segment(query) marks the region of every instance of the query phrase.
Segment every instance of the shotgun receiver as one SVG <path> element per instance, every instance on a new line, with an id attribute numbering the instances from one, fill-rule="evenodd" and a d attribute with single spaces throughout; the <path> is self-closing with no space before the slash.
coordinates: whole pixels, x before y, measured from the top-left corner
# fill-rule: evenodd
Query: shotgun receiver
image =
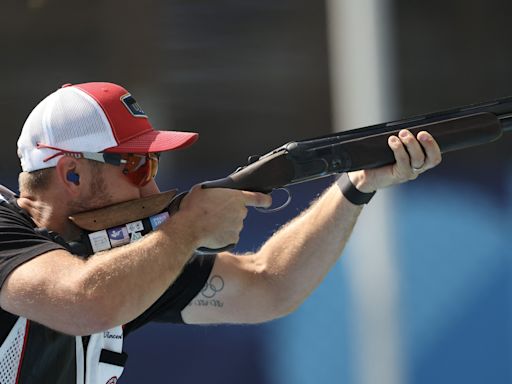
<path id="1" fill-rule="evenodd" d="M 264 155 L 249 157 L 248 164 L 239 168 L 228 177 L 202 183 L 203 188 L 227 188 L 269 193 L 276 189 L 344 172 L 378 167 L 394 163 L 394 155 L 387 143 L 388 137 L 397 134 L 402 129 L 409 129 L 414 135 L 424 130 L 429 132 L 439 144 L 442 153 L 458 150 L 488 143 L 500 138 L 503 132 L 512 130 L 512 96 L 493 101 L 371 126 L 300 141 L 292 141 Z M 164 219 L 161 215 L 167 215 L 179 208 L 179 204 L 185 193 L 176 196 L 173 192 L 147 198 L 142 202 L 137 200 L 78 214 L 70 218 L 75 224 L 88 232 L 105 232 L 102 236 L 95 235 L 108 248 L 108 242 L 112 246 L 124 244 L 112 239 L 109 231 L 114 227 L 118 229 L 125 226 L 129 229 L 123 231 L 129 233 L 132 238 L 137 238 L 153 229 Z M 137 228 L 142 228 L 142 224 L 137 226 L 132 223 L 140 221 L 151 225 L 135 236 Z M 152 204 L 153 198 L 159 202 Z M 95 239 L 89 234 L 89 240 Z"/>

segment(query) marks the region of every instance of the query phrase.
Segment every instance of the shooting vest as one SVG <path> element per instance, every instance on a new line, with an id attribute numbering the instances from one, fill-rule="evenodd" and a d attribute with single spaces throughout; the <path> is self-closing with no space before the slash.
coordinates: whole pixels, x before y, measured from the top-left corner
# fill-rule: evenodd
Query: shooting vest
<path id="1" fill-rule="evenodd" d="M 123 328 L 119 326 L 104 332 L 85 337 L 75 336 L 75 351 L 68 351 L 76 353 L 76 384 L 115 384 L 123 372 L 126 355 L 122 352 L 123 336 Z M 0 347 L 0 384 L 23 384 L 22 378 L 30 376 L 30 372 L 24 373 L 25 369 L 30 371 L 31 362 L 24 361 L 25 351 L 31 330 L 31 322 L 25 318 L 19 317 L 9 334 Z M 72 337 L 63 335 L 61 337 Z"/>

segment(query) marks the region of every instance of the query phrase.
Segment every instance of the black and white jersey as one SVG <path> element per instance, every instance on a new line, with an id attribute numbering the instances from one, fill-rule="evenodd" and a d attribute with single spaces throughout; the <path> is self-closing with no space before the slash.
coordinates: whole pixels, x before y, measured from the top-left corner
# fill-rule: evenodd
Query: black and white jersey
<path id="1" fill-rule="evenodd" d="M 84 384 L 114 384 L 122 373 L 127 356 L 123 351 L 123 339 L 132 331 L 151 321 L 178 323 L 183 323 L 180 312 L 202 289 L 212 269 L 215 259 L 214 255 L 203 256 L 195 255 L 187 264 L 179 277 L 151 307 L 130 323 L 102 332 L 84 337 L 67 335 L 53 330 L 28 319 L 17 316 L 0 309 L 0 384 L 31 384 L 38 383 L 67 384 L 71 383 Z M 17 266 L 51 250 L 62 249 L 70 250 L 68 246 L 60 237 L 37 228 L 29 216 L 17 206 L 15 196 L 8 190 L 0 186 L 0 288 L 8 276 Z"/>

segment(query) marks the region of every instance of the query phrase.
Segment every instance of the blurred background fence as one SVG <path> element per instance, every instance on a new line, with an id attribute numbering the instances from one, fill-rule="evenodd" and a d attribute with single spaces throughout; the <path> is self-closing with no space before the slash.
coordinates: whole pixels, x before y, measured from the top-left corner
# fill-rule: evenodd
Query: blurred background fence
<path id="1" fill-rule="evenodd" d="M 404 1 L 342 0 L 177 1 L 126 1 L 3 0 L 0 12 L 0 107 L 3 111 L 0 167 L 1 183 L 16 190 L 19 169 L 15 143 L 25 118 L 38 101 L 64 83 L 110 81 L 122 84 L 134 94 L 157 128 L 199 131 L 201 139 L 193 148 L 163 156 L 158 180 L 163 188 L 188 188 L 199 181 L 220 177 L 244 162 L 248 155 L 264 153 L 289 140 L 321 135 L 336 129 L 358 128 L 357 122 L 373 123 L 512 95 L 512 2 L 501 0 Z M 447 155 L 442 165 L 412 183 L 380 192 L 374 205 L 369 205 L 343 257 L 323 283 L 294 315 L 262 326 L 225 326 L 205 327 L 150 325 L 127 340 L 128 366 L 120 382 L 287 384 L 345 383 L 512 383 L 511 272 L 512 177 L 510 136 L 490 145 Z M 304 207 L 329 184 L 326 180 L 293 187 L 293 204 L 276 215 L 250 214 L 238 250 L 253 250 L 278 227 Z M 350 81 L 338 77 L 362 48 L 377 62 L 354 67 Z M 383 280 L 377 291 L 369 289 L 377 278 Z M 371 108 L 373 101 L 381 107 L 378 115 Z M 361 8 L 347 16 L 356 2 Z"/>

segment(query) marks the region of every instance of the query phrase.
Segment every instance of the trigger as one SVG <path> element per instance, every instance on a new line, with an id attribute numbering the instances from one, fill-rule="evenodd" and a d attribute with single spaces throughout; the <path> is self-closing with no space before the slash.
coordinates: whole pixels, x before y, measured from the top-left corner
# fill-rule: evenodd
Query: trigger
<path id="1" fill-rule="evenodd" d="M 284 202 L 280 205 L 276 207 L 264 208 L 254 207 L 255 210 L 262 213 L 271 213 L 279 211 L 283 209 L 288 206 L 291 201 L 291 194 L 289 190 L 289 189 L 282 187 L 283 188 L 278 188 L 273 191 L 278 191 L 280 190 L 285 192 L 287 196 L 286 197 L 286 201 Z"/>

